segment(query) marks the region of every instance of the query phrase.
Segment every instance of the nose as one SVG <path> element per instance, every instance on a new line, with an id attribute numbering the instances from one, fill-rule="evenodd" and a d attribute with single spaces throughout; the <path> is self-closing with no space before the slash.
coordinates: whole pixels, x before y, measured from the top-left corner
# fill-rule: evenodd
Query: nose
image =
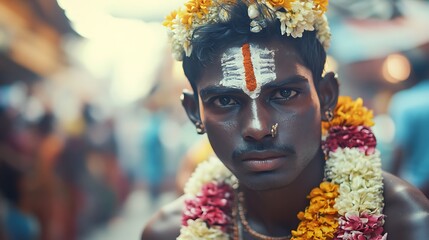
<path id="1" fill-rule="evenodd" d="M 242 135 L 245 140 L 250 141 L 259 141 L 265 138 L 271 138 L 271 127 L 272 123 L 270 122 L 271 117 L 267 108 L 261 103 L 259 103 L 254 99 L 246 110 L 246 112 L 242 114 L 242 121 L 243 125 L 242 130 Z"/>

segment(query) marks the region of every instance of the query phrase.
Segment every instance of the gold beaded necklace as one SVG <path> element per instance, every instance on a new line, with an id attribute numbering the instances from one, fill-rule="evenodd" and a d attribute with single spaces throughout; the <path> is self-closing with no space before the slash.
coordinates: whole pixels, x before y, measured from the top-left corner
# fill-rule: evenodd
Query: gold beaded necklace
<path id="1" fill-rule="evenodd" d="M 237 202 L 238 213 L 240 220 L 240 221 L 247 232 L 253 236 L 259 239 L 266 240 L 289 240 L 291 237 L 291 235 L 280 237 L 273 237 L 269 236 L 259 233 L 253 229 L 252 229 L 250 225 L 246 219 L 245 214 L 246 211 L 244 205 L 243 206 L 244 200 L 244 195 L 241 191 L 238 194 L 238 204 Z"/>

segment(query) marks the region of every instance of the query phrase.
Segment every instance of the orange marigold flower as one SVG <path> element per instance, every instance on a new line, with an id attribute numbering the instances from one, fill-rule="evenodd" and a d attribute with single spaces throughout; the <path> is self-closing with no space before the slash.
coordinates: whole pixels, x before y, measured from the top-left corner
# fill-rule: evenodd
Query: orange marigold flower
<path id="1" fill-rule="evenodd" d="M 323 195 L 323 193 L 322 189 L 318 188 L 315 188 L 311 190 L 310 195 L 309 193 L 310 198 L 314 198 L 314 197 Z"/>
<path id="2" fill-rule="evenodd" d="M 299 212 L 297 216 L 300 221 L 297 230 L 291 230 L 293 240 L 308 239 L 331 239 L 333 238 L 338 226 L 338 212 L 334 207 L 335 201 L 335 197 L 338 196 L 338 185 L 328 182 L 322 182 L 319 186 L 313 189 L 307 197 L 310 199 L 310 205 L 306 208 L 304 212 Z"/>
<path id="3" fill-rule="evenodd" d="M 372 111 L 363 106 L 363 101 L 360 97 L 357 100 L 353 101 L 350 97 L 340 96 L 338 100 L 338 103 L 334 111 L 334 118 L 329 122 L 322 122 L 322 128 L 324 133 L 326 133 L 330 127 L 335 126 L 361 126 L 361 125 L 369 127 L 373 126 L 374 122 L 372 121 L 373 115 Z"/>
<path id="4" fill-rule="evenodd" d="M 267 0 L 267 1 L 271 6 L 276 7 L 282 7 L 288 10 L 291 10 L 292 6 L 291 8 L 291 2 L 295 1 L 293 0 Z"/>

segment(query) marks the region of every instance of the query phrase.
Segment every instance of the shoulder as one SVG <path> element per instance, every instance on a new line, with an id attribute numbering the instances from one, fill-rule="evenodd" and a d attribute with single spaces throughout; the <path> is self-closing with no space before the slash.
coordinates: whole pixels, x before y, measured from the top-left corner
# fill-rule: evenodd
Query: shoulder
<path id="1" fill-rule="evenodd" d="M 385 172 L 383 173 L 384 183 L 384 197 L 385 201 L 384 214 L 386 215 L 385 230 L 388 234 L 389 240 L 398 239 L 426 239 L 429 234 L 429 201 L 421 191 L 399 178 L 391 174 Z"/>
<path id="2" fill-rule="evenodd" d="M 181 218 L 182 210 L 184 202 L 184 197 L 182 196 L 171 203 L 161 208 L 149 221 L 145 227 L 141 236 L 141 240 L 157 240 L 161 239 L 166 240 L 171 240 L 175 239 L 179 236 L 181 223 Z"/>

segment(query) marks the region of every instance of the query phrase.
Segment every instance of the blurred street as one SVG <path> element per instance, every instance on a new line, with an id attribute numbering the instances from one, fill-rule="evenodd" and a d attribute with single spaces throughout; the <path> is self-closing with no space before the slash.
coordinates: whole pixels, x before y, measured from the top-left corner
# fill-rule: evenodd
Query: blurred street
<path id="1" fill-rule="evenodd" d="M 119 214 L 106 225 L 97 229 L 86 237 L 83 239 L 90 240 L 114 240 L 127 238 L 128 239 L 139 239 L 143 227 L 155 210 L 161 206 L 170 202 L 176 198 L 176 193 L 166 192 L 161 195 L 157 205 L 153 207 L 150 203 L 150 197 L 147 191 L 140 189 L 135 189 L 130 195 L 125 203 L 123 208 Z"/>

